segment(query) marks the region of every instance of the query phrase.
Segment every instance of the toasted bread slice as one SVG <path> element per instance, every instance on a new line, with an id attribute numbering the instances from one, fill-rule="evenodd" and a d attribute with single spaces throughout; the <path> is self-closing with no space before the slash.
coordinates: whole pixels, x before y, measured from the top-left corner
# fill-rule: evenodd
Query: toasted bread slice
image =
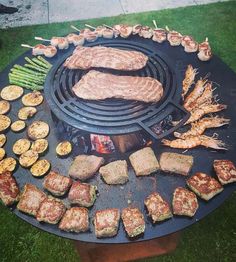
<path id="1" fill-rule="evenodd" d="M 18 113 L 18 118 L 21 120 L 26 120 L 32 117 L 37 113 L 37 109 L 34 107 L 24 107 L 20 109 Z"/>
<path id="2" fill-rule="evenodd" d="M 187 184 L 191 190 L 195 192 L 197 195 L 203 199 L 208 201 L 216 195 L 223 191 L 223 188 L 219 182 L 215 179 L 214 178 L 203 173 L 198 172 L 187 180 Z"/>
<path id="3" fill-rule="evenodd" d="M 229 160 L 214 160 L 214 164 L 213 165 L 216 173 L 219 180 L 222 185 L 231 183 L 236 182 L 236 168 L 233 162 Z"/>
<path id="4" fill-rule="evenodd" d="M 59 228 L 64 231 L 70 232 L 74 232 L 78 233 L 81 232 L 85 232 L 89 230 L 89 218 L 88 209 L 81 207 L 73 207 L 68 210 L 65 213 L 59 225 Z"/>
<path id="5" fill-rule="evenodd" d="M 28 128 L 27 133 L 30 139 L 35 140 L 45 138 L 48 136 L 49 132 L 49 126 L 46 122 L 40 121 L 34 121 Z"/>
<path id="6" fill-rule="evenodd" d="M 127 182 L 128 180 L 128 169 L 127 162 L 124 160 L 119 160 L 110 163 L 104 166 L 100 167 L 99 172 L 107 184 L 123 184 Z"/>
<path id="7" fill-rule="evenodd" d="M 11 107 L 9 102 L 4 100 L 1 100 L 0 103 L 0 115 L 1 115 L 5 114 L 9 112 Z"/>
<path id="8" fill-rule="evenodd" d="M 18 120 L 14 122 L 11 124 L 11 130 L 14 132 L 19 132 L 25 129 L 26 125 L 26 123 L 22 120 Z"/>
<path id="9" fill-rule="evenodd" d="M 33 91 L 33 92 L 26 94 L 22 97 L 22 102 L 24 106 L 32 106 L 34 107 L 39 105 L 43 102 L 43 98 L 44 99 L 42 94 L 38 91 Z"/>
<path id="10" fill-rule="evenodd" d="M 7 140 L 7 138 L 5 134 L 0 134 L 0 147 L 3 147 Z"/>
<path id="11" fill-rule="evenodd" d="M 62 141 L 64 142 L 60 142 L 57 146 L 56 149 L 56 153 L 60 156 L 66 156 L 70 154 L 72 150 L 72 144 L 68 141 Z"/>
<path id="12" fill-rule="evenodd" d="M 4 131 L 9 128 L 9 127 L 11 124 L 11 120 L 8 116 L 2 115 L 0 115 L 0 132 Z"/>
<path id="13" fill-rule="evenodd" d="M 22 167 L 28 168 L 32 166 L 38 159 L 39 157 L 38 153 L 32 150 L 29 150 L 25 152 L 26 153 L 21 154 L 19 158 L 19 162 Z"/>
<path id="14" fill-rule="evenodd" d="M 24 153 L 30 149 L 31 143 L 28 139 L 25 139 L 23 138 L 18 140 L 13 144 L 13 148 L 12 149 L 13 151 L 16 155 L 20 155 Z"/>
<path id="15" fill-rule="evenodd" d="M 147 148 L 144 148 L 131 154 L 129 158 L 132 166 L 133 166 L 134 170 L 135 170 L 136 176 L 145 176 L 150 174 L 160 169 L 158 161 L 153 151 L 150 147 L 145 147 Z"/>
<path id="16" fill-rule="evenodd" d="M 49 171 L 50 167 L 51 166 L 49 161 L 45 159 L 41 159 L 39 160 L 33 164 L 31 168 L 30 167 L 30 172 L 31 172 L 33 176 L 38 177 L 44 176 L 48 171 Z"/>
<path id="17" fill-rule="evenodd" d="M 48 148 L 48 141 L 45 139 L 38 139 L 36 140 L 32 143 L 31 148 L 33 150 L 39 154 L 43 154 Z"/>
<path id="18" fill-rule="evenodd" d="M 176 215 L 186 216 L 193 217 L 195 214 L 198 208 L 198 201 L 196 195 L 192 192 L 186 189 L 186 188 L 179 187 L 175 189 L 173 196 L 172 207 L 173 205 L 173 213 Z"/>
<path id="19" fill-rule="evenodd" d="M 1 90 L 1 91 L 0 95 L 2 99 L 9 101 L 13 101 L 19 98 L 23 95 L 24 91 L 22 87 L 14 85 L 9 85 L 5 87 Z"/>
<path id="20" fill-rule="evenodd" d="M 95 232 L 96 237 L 100 238 L 105 237 L 112 237 L 116 235 L 118 230 L 120 217 L 120 213 L 119 209 L 114 208 L 110 209 L 100 210 L 96 211 L 94 220 Z"/>
<path id="21" fill-rule="evenodd" d="M 15 170 L 16 166 L 17 163 L 15 159 L 11 157 L 9 157 L 2 159 L 0 162 L 0 174 L 4 174 L 3 173 L 8 171 L 10 172 L 13 172 Z"/>

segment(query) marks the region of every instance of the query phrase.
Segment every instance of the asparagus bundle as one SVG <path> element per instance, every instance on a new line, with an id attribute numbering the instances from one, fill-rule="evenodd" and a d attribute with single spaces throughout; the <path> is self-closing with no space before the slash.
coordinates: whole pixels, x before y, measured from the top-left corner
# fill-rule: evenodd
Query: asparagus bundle
<path id="1" fill-rule="evenodd" d="M 18 85 L 27 89 L 36 90 L 42 90 L 46 77 L 46 76 L 48 72 L 52 66 L 49 62 L 42 57 L 41 56 L 37 56 L 36 58 L 31 59 L 27 57 L 25 57 L 25 59 L 28 63 L 23 66 L 19 65 L 14 65 L 9 74 L 9 80 L 10 84 L 13 84 Z"/>

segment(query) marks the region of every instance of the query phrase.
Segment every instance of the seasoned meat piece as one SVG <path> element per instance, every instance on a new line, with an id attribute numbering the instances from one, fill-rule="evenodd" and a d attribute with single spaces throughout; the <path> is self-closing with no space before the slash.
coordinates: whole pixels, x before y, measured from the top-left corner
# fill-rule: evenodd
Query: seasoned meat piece
<path id="1" fill-rule="evenodd" d="M 69 169 L 69 176 L 76 179 L 85 180 L 90 178 L 97 172 L 100 167 L 104 162 L 104 158 L 103 157 L 99 157 L 92 155 L 78 155 L 74 160 L 72 164 Z"/>
<path id="2" fill-rule="evenodd" d="M 70 69 L 81 69 L 86 70 L 86 69 L 99 67 L 108 68 L 119 70 L 129 71 L 138 70 L 144 67 L 148 61 L 148 57 L 141 52 L 124 50 L 108 47 L 99 46 L 91 47 L 84 47 L 78 46 L 70 57 L 65 61 L 64 66 Z"/>
<path id="3" fill-rule="evenodd" d="M 127 182 L 128 180 L 128 169 L 127 162 L 124 160 L 119 160 L 110 163 L 106 165 L 101 167 L 99 170 L 99 172 L 107 184 L 123 184 Z"/>
<path id="4" fill-rule="evenodd" d="M 107 237 L 111 237 L 116 235 L 118 230 L 120 217 L 120 213 L 119 209 L 114 208 L 110 209 L 100 210 L 96 211 L 94 220 L 95 232 L 95 233 L 98 238 Z"/>
<path id="5" fill-rule="evenodd" d="M 76 232 L 76 233 L 88 231 L 89 229 L 89 216 L 88 211 L 86 208 L 80 207 L 73 207 L 68 210 L 65 213 L 59 225 L 59 228 L 62 230 L 69 232 Z"/>
<path id="6" fill-rule="evenodd" d="M 145 229 L 145 223 L 143 214 L 142 214 L 138 208 L 129 208 L 129 207 L 122 210 L 122 215 L 121 215 L 124 226 L 127 233 L 129 237 L 134 237 L 144 233 Z"/>
<path id="7" fill-rule="evenodd" d="M 171 172 L 187 176 L 191 169 L 193 165 L 193 157 L 189 155 L 186 155 L 168 152 L 165 152 L 161 154 L 160 160 L 160 164 L 161 170 L 168 172 Z"/>
<path id="8" fill-rule="evenodd" d="M 5 205 L 8 206 L 12 205 L 13 204 L 18 201 L 20 192 L 15 179 L 10 172 L 6 172 L 0 175 L 0 198 Z"/>
<path id="9" fill-rule="evenodd" d="M 145 199 L 144 203 L 147 208 L 149 216 L 151 216 L 153 222 L 162 221 L 172 217 L 172 214 L 168 203 L 156 192 L 155 192 L 151 194 Z"/>
<path id="10" fill-rule="evenodd" d="M 143 176 L 148 175 L 158 170 L 159 170 L 159 164 L 153 151 L 150 147 L 145 147 L 147 148 L 144 148 L 131 154 L 129 158 L 132 165 L 135 171 L 137 177 L 138 176 Z"/>
<path id="11" fill-rule="evenodd" d="M 176 215 L 182 215 L 186 216 L 193 217 L 196 212 L 198 208 L 198 203 L 196 195 L 192 192 L 184 188 L 180 187 L 179 187 L 175 189 L 173 196 L 172 207 L 173 205 L 173 213 Z"/>
<path id="12" fill-rule="evenodd" d="M 134 100 L 146 102 L 146 103 L 157 102 L 162 98 L 163 94 L 163 88 L 161 83 L 157 80 L 153 78 L 149 77 L 127 76 L 122 76 L 99 72 L 100 71 L 90 70 L 87 74 L 83 76 L 79 82 L 72 87 L 73 90 L 76 96 L 83 99 L 94 100 L 101 100 L 109 98 L 121 98 L 127 100 Z"/>
<path id="13" fill-rule="evenodd" d="M 212 198 L 216 195 L 223 191 L 223 187 L 221 185 L 217 180 L 212 177 L 207 175 L 204 173 L 198 172 L 187 180 L 187 184 L 191 190 L 192 190 L 199 196 L 203 199 L 206 200 L 208 200 Z"/>
<path id="14" fill-rule="evenodd" d="M 91 207 L 94 203 L 96 199 L 96 193 L 97 187 L 93 185 L 88 184 L 79 182 L 74 182 L 69 192 L 68 198 L 71 203 L 73 204 L 77 204 L 81 206 L 87 207 Z"/>
<path id="15" fill-rule="evenodd" d="M 213 165 L 216 173 L 219 180 L 222 185 L 230 183 L 236 182 L 236 168 L 233 162 L 229 160 L 214 160 L 214 164 Z"/>
<path id="16" fill-rule="evenodd" d="M 24 187 L 23 193 L 21 194 L 19 204 L 18 202 L 17 209 L 19 210 L 30 215 L 35 216 L 36 216 L 38 210 L 42 201 L 46 198 L 46 194 L 40 190 L 35 186 L 31 184 L 26 184 Z"/>
<path id="17" fill-rule="evenodd" d="M 43 184 L 44 188 L 48 190 L 51 193 L 56 196 L 61 196 L 65 194 L 69 189 L 72 184 L 72 179 L 68 177 L 63 176 L 56 172 L 52 171 L 44 178 Z"/>

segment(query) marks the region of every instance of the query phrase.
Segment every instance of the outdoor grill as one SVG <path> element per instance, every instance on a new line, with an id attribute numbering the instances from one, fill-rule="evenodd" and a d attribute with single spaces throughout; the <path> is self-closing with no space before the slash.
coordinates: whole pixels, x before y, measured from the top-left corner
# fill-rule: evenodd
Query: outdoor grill
<path id="1" fill-rule="evenodd" d="M 41 120 L 46 122 L 50 125 L 49 144 L 49 151 L 43 156 L 51 162 L 52 169 L 66 175 L 73 158 L 77 155 L 83 153 L 102 155 L 107 163 L 115 160 L 122 159 L 128 160 L 129 155 L 136 149 L 150 144 L 158 159 L 162 152 L 182 152 L 182 151 L 164 147 L 159 139 L 170 135 L 182 126 L 190 114 L 181 106 L 181 98 L 182 82 L 187 65 L 190 64 L 199 69 L 199 75 L 203 76 L 210 72 L 210 79 L 219 85 L 217 92 L 222 103 L 227 104 L 229 108 L 222 114 L 232 119 L 230 126 L 207 131 L 208 136 L 216 132 L 222 140 L 229 145 L 229 150 L 225 152 L 199 148 L 193 149 L 186 153 L 194 156 L 194 164 L 191 174 L 200 171 L 215 177 L 212 164 L 214 159 L 226 159 L 233 160 L 236 153 L 236 123 L 234 116 L 236 110 L 234 85 L 236 81 L 236 75 L 220 59 L 215 56 L 208 62 L 200 62 L 195 54 L 186 54 L 182 47 L 171 47 L 167 42 L 159 44 L 149 39 L 143 39 L 137 36 L 133 36 L 125 40 L 119 37 L 111 40 L 100 39 L 93 43 L 87 43 L 86 46 L 101 45 L 123 49 L 141 51 L 149 57 L 148 65 L 141 70 L 133 72 L 118 72 L 114 70 L 97 69 L 104 72 L 110 72 L 121 75 L 151 76 L 159 80 L 164 86 L 164 97 L 157 104 L 147 104 L 140 102 L 115 99 L 109 99 L 105 101 L 88 101 L 77 98 L 73 94 L 71 88 L 88 71 L 84 70 L 70 70 L 62 66 L 65 59 L 72 54 L 74 48 L 72 46 L 67 50 L 61 51 L 49 61 L 54 65 L 49 73 L 45 84 L 44 95 L 45 99 L 43 104 L 38 107 L 38 113 L 31 119 L 27 121 L 28 125 L 35 120 Z M 176 187 L 186 185 L 185 177 L 161 172 L 145 177 L 136 177 L 129 164 L 129 182 L 124 185 L 110 186 L 104 183 L 98 174 L 87 182 L 98 186 L 99 195 L 94 205 L 90 210 L 90 218 L 94 216 L 96 210 L 115 207 L 121 209 L 129 205 L 137 207 L 146 214 L 143 201 L 152 191 L 157 191 L 171 204 L 172 195 Z M 199 199 L 199 208 L 194 218 L 179 217 L 175 216 L 171 219 L 154 225 L 149 218 L 145 215 L 146 229 L 144 235 L 133 240 L 127 238 L 121 222 L 117 236 L 110 238 L 99 239 L 95 237 L 92 219 L 90 219 L 90 231 L 85 233 L 69 233 L 59 230 L 57 225 L 52 225 L 44 223 L 39 223 L 36 219 L 20 212 L 14 206 L 11 210 L 22 219 L 41 229 L 65 238 L 89 242 L 106 243 L 127 243 L 133 241 L 142 241 L 164 236 L 180 230 L 197 222 L 222 204 L 231 194 L 236 189 L 235 185 L 231 184 L 224 187 L 224 191 L 208 202 Z M 29 171 L 19 166 L 14 174 L 21 189 L 26 182 L 35 184 L 41 190 L 43 178 L 34 178 Z M 104 154 L 95 149 L 92 145 L 90 136 L 95 134 L 104 135 L 113 142 L 114 148 Z M 73 144 L 73 153 L 67 158 L 60 158 L 56 156 L 55 147 L 61 140 L 70 140 Z M 31 56 L 30 50 L 17 59 L 2 72 L 0 83 L 2 87 L 7 85 L 9 69 L 16 63 L 21 64 L 26 56 Z M 6 148 L 8 156 L 14 156 L 11 149 L 16 140 L 26 136 L 25 132 L 16 134 L 11 131 L 7 131 L 8 141 Z M 135 142 L 126 150 L 120 150 L 117 146 L 117 142 L 128 137 Z M 22 104 L 17 100 L 9 115 L 13 121 L 17 119 L 17 113 Z M 178 125 L 173 127 L 169 123 L 172 119 L 181 120 Z M 66 203 L 66 197 L 61 197 Z"/>

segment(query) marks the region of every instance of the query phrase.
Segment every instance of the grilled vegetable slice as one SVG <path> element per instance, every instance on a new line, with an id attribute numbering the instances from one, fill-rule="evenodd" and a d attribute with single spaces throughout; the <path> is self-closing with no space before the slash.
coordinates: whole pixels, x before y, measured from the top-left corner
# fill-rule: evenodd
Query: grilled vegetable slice
<path id="1" fill-rule="evenodd" d="M 32 150 L 28 150 L 19 157 L 19 162 L 21 166 L 27 168 L 31 166 L 37 161 L 39 156 L 38 157 L 38 153 Z"/>
<path id="2" fill-rule="evenodd" d="M 18 120 L 14 122 L 11 124 L 11 130 L 14 132 L 19 132 L 23 130 L 26 126 L 26 123 L 22 120 Z"/>
<path id="3" fill-rule="evenodd" d="M 60 156 L 65 156 L 71 153 L 72 149 L 72 144 L 68 141 L 62 141 L 64 142 L 60 142 L 57 146 L 56 149 L 56 153 Z"/>
<path id="4" fill-rule="evenodd" d="M 33 176 L 40 177 L 46 174 L 50 168 L 50 163 L 49 161 L 45 159 L 41 159 L 34 163 L 30 170 L 30 172 L 31 172 Z"/>
<path id="5" fill-rule="evenodd" d="M 27 133 L 30 139 L 31 138 L 33 140 L 41 139 L 47 137 L 49 133 L 49 126 L 46 122 L 40 121 L 34 121 L 28 128 Z"/>
<path id="6" fill-rule="evenodd" d="M 4 114 L 8 113 L 10 110 L 10 103 L 8 101 L 2 100 L 0 102 L 0 113 L 1 115 Z"/>
<path id="7" fill-rule="evenodd" d="M 11 172 L 13 172 L 16 166 L 16 160 L 14 158 L 10 157 L 6 158 L 4 158 L 4 159 L 0 161 L 0 174 L 1 174 L 8 171 Z"/>
<path id="8" fill-rule="evenodd" d="M 22 98 L 22 102 L 24 106 L 36 106 L 40 105 L 43 101 L 43 98 L 44 100 L 42 93 L 38 91 L 35 91 L 24 95 Z"/>
<path id="9" fill-rule="evenodd" d="M 5 134 L 0 134 L 0 147 L 3 147 L 6 142 L 7 138 Z"/>
<path id="10" fill-rule="evenodd" d="M 18 140 L 14 143 L 13 147 L 13 151 L 16 155 L 20 155 L 24 153 L 30 149 L 31 143 L 28 139 L 23 138 Z"/>
<path id="11" fill-rule="evenodd" d="M 18 113 L 18 118 L 22 120 L 27 120 L 27 119 L 32 117 L 36 114 L 37 110 L 35 107 L 24 107 L 20 109 Z"/>
<path id="12" fill-rule="evenodd" d="M 5 154 L 5 150 L 2 148 L 0 148 L 0 161 L 4 158 Z"/>
<path id="13" fill-rule="evenodd" d="M 0 94 L 1 98 L 8 101 L 12 101 L 17 99 L 21 97 L 23 95 L 23 91 L 24 92 L 22 87 L 15 85 L 11 85 L 4 87 L 1 92 Z"/>
<path id="14" fill-rule="evenodd" d="M 31 146 L 31 149 L 35 151 L 39 154 L 41 154 L 45 152 L 47 150 L 48 146 L 48 141 L 45 139 L 38 139 L 34 141 Z"/>
<path id="15" fill-rule="evenodd" d="M 8 117 L 4 115 L 0 115 L 0 132 L 6 130 L 11 124 L 11 119 Z"/>

